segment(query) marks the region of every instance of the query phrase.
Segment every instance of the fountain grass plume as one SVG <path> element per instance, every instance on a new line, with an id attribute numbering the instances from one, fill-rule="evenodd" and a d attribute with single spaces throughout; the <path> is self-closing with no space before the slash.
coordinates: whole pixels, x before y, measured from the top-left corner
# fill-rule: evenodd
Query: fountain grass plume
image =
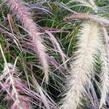
<path id="1" fill-rule="evenodd" d="M 78 41 L 78 49 L 76 53 L 75 54 L 75 60 L 73 61 L 72 62 L 71 66 L 70 77 L 68 77 L 67 86 L 68 89 L 65 89 L 68 91 L 65 94 L 65 96 L 61 102 L 63 104 L 60 107 L 60 109 L 77 109 L 77 108 L 81 102 L 81 97 L 82 99 L 84 92 L 85 94 L 85 86 L 92 81 L 91 80 L 92 76 L 93 78 L 94 73 L 95 73 L 93 69 L 94 57 L 97 52 L 97 49 L 101 48 L 101 39 L 99 38 L 100 34 L 99 30 L 99 24 L 95 23 L 96 22 L 87 21 L 82 24 L 80 32 L 78 36 L 79 36 Z"/>

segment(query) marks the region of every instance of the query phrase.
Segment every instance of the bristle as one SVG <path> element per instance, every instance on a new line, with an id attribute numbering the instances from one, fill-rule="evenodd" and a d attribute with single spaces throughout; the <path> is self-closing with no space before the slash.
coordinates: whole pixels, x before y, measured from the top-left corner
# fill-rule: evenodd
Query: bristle
<path id="1" fill-rule="evenodd" d="M 45 78 L 47 82 L 48 80 L 48 72 L 49 68 L 47 60 L 47 56 L 46 58 L 47 54 L 45 52 L 46 50 L 43 44 L 42 45 L 43 41 L 41 37 L 43 34 L 39 32 L 39 29 L 34 22 L 31 17 L 31 15 L 28 8 L 25 6 L 21 0 L 7 0 L 6 4 L 7 2 L 7 4 L 13 12 L 24 26 L 25 30 L 26 29 L 30 36 L 32 40 L 32 45 L 34 46 L 34 50 L 37 55 L 38 53 L 38 56 L 42 65 L 43 65 L 43 70 L 45 73 Z"/>
<path id="2" fill-rule="evenodd" d="M 9 108 L 7 109 L 32 109 L 31 102 L 33 103 L 34 102 L 35 104 L 40 103 L 44 105 L 40 107 L 45 107 L 47 109 L 54 108 L 52 109 L 57 109 L 57 105 L 55 103 L 50 97 L 44 90 L 41 86 L 40 87 L 38 83 L 37 83 L 35 88 L 39 91 L 34 92 L 36 91 L 32 90 L 29 88 L 28 87 L 25 81 L 21 79 L 20 80 L 19 74 L 21 74 L 16 67 L 16 63 L 18 58 L 17 57 L 14 63 L 14 65 L 10 63 L 7 63 L 7 61 L 1 45 L 0 46 L 0 50 L 2 54 L 3 60 L 4 58 L 5 65 L 4 63 L 4 68 L 3 72 L 0 76 L 0 90 L 1 92 L 5 92 L 5 97 L 6 95 L 5 99 L 7 102 L 8 105 L 9 103 Z M 35 83 L 35 76 L 33 80 Z M 39 107 L 41 106 L 39 105 L 38 105 Z"/>
<path id="3" fill-rule="evenodd" d="M 5 99 L 9 105 L 9 108 L 7 109 L 32 109 L 32 107 L 31 103 L 34 102 L 36 106 L 39 102 L 39 104 L 44 104 L 42 105 L 41 106 L 42 107 L 43 107 L 47 109 L 52 109 L 50 108 L 57 109 L 57 105 L 55 103 L 43 89 L 37 84 L 36 83 L 36 87 L 38 91 L 34 92 L 36 91 L 29 89 L 25 83 L 24 82 L 24 81 L 19 78 L 19 73 L 15 67 L 15 66 L 9 63 L 5 64 L 3 73 L 0 77 L 0 82 L 1 80 L 0 84 L 1 90 L 2 92 L 6 92 Z M 38 105 L 39 107 L 40 107 L 40 105 Z"/>
<path id="4" fill-rule="evenodd" d="M 90 20 L 94 22 L 96 22 L 105 26 L 108 26 L 109 24 L 109 20 L 103 17 L 101 17 L 99 16 L 86 13 L 75 13 L 77 14 L 73 14 L 69 16 L 64 18 L 64 20 L 68 22 L 76 19 L 83 20 Z"/>
<path id="5" fill-rule="evenodd" d="M 81 103 L 81 99 L 83 95 L 81 95 L 85 93 L 85 86 L 86 84 L 87 86 L 91 79 L 91 75 L 92 77 L 94 73 L 93 69 L 94 57 L 94 56 L 97 52 L 97 48 L 101 47 L 100 46 L 99 42 L 100 42 L 99 36 L 100 36 L 99 32 L 99 28 L 98 24 L 97 24 L 93 22 L 86 22 L 82 25 L 81 30 L 79 35 L 78 50 L 75 54 L 76 56 L 74 63 L 73 61 L 71 65 L 70 77 L 68 79 L 68 85 L 67 83 L 68 90 L 65 97 L 62 102 L 62 106 L 60 106 L 60 109 L 77 109 L 78 105 Z"/>
<path id="6" fill-rule="evenodd" d="M 49 35 L 50 39 L 50 40 L 53 44 L 56 49 L 57 47 L 58 52 L 59 52 L 63 62 L 65 68 L 67 69 L 67 67 L 65 61 L 66 56 L 62 50 L 57 40 L 53 35 L 53 34 L 46 30 L 45 32 Z"/>
<path id="7" fill-rule="evenodd" d="M 103 31 L 105 38 L 103 39 L 107 40 L 104 42 L 106 42 L 101 50 L 102 50 L 101 53 L 102 67 L 101 71 L 102 69 L 101 77 L 101 86 L 102 86 L 100 91 L 101 91 L 100 108 L 99 106 L 100 109 L 101 109 L 103 105 L 106 105 L 106 100 L 107 96 L 109 93 L 109 53 L 108 48 L 109 50 L 108 39 L 109 41 L 108 36 L 108 34 L 106 28 L 103 27 Z"/>
<path id="8" fill-rule="evenodd" d="M 30 103 L 29 101 L 29 97 L 26 96 L 21 94 L 22 93 L 22 89 L 21 91 L 17 86 L 19 84 L 15 84 L 19 82 L 16 81 L 19 81 L 19 78 L 17 78 L 18 73 L 17 70 L 14 65 L 13 65 L 9 63 L 5 64 L 3 73 L 2 77 L 5 77 L 1 79 L 6 79 L 6 81 L 2 82 L 1 82 L 3 90 L 5 90 L 7 93 L 7 95 L 5 99 L 6 99 L 9 104 L 9 108 L 7 109 L 30 109 L 32 108 Z M 11 104 L 9 103 L 12 102 Z"/>
<path id="9" fill-rule="evenodd" d="M 102 50 L 101 58 L 102 62 L 102 68 L 101 81 L 102 85 L 100 86 L 102 86 L 101 91 L 101 95 L 100 104 L 100 108 L 107 103 L 106 102 L 107 95 L 109 91 L 109 65 L 106 52 L 104 51 L 106 50 Z"/>

